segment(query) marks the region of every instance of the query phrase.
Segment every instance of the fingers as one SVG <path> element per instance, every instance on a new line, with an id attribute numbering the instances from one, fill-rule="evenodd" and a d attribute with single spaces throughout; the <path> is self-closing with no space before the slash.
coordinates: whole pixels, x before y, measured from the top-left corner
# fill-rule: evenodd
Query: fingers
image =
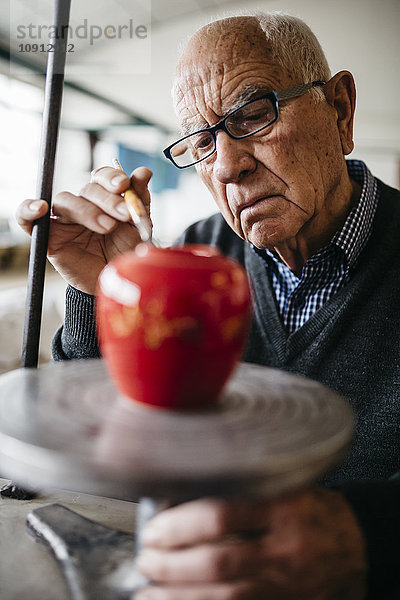
<path id="1" fill-rule="evenodd" d="M 130 179 L 125 173 L 117 169 L 110 167 L 101 167 L 91 172 L 91 179 L 90 183 L 97 183 L 109 192 L 119 194 L 123 193 L 130 186 Z"/>
<path id="2" fill-rule="evenodd" d="M 129 215 L 118 208 L 122 201 L 116 199 L 112 200 L 109 193 L 95 188 L 96 184 L 88 184 L 91 186 L 90 193 L 91 200 L 87 201 L 86 195 L 89 195 L 89 190 L 84 188 L 81 196 L 76 196 L 68 192 L 62 192 L 57 195 L 53 204 L 53 214 L 58 218 L 61 223 L 75 223 L 83 226 L 91 231 L 103 234 L 108 233 L 113 230 L 118 221 L 129 221 Z M 107 205 L 107 198 L 102 197 L 107 194 L 109 201 Z"/>
<path id="3" fill-rule="evenodd" d="M 94 170 L 91 175 L 91 183 L 96 183 L 112 194 L 121 194 L 124 192 L 132 185 L 136 192 L 140 197 L 145 206 L 149 206 L 150 202 L 150 195 L 148 189 L 149 182 L 152 176 L 152 172 L 147 167 L 137 167 L 132 173 L 130 178 L 123 172 L 117 169 L 110 167 L 101 167 L 101 168 Z"/>
<path id="4" fill-rule="evenodd" d="M 128 222 L 131 218 L 126 205 L 121 195 L 132 185 L 149 213 L 150 197 L 148 186 L 152 173 L 149 169 L 142 167 L 135 169 L 130 178 L 124 173 L 111 167 L 102 167 L 92 172 L 90 183 L 84 186 L 78 196 L 65 191 L 57 194 L 53 202 L 52 211 L 60 223 L 75 224 L 81 225 L 93 232 L 104 234 L 111 232 L 121 222 Z M 31 234 L 34 221 L 46 214 L 48 207 L 47 201 L 39 200 L 26 200 L 18 208 L 16 214 L 17 221 L 20 226 L 27 234 Z"/>
<path id="5" fill-rule="evenodd" d="M 185 600 L 199 600 L 206 598 L 297 600 L 319 600 L 336 597 L 342 600 L 359 600 L 365 596 L 366 563 L 362 535 L 354 516 L 340 493 L 316 488 L 297 492 L 278 499 L 265 501 L 237 501 L 230 503 L 222 500 L 206 499 L 191 502 L 165 510 L 154 518 L 144 530 L 143 541 L 147 548 L 138 558 L 137 567 L 147 578 L 157 584 L 146 589 L 146 600 L 180 600 L 179 590 L 185 590 Z M 249 588 L 239 588 L 245 581 L 249 583 Z M 262 581 L 261 596 L 256 586 Z M 216 589 L 220 595 L 210 591 Z"/>
<path id="6" fill-rule="evenodd" d="M 74 223 L 79 224 L 94 232 L 103 234 L 111 232 L 120 222 L 127 222 L 131 219 L 128 209 L 121 195 L 125 191 L 132 185 L 146 207 L 149 212 L 150 196 L 147 186 L 152 174 L 147 168 L 141 167 L 135 170 L 132 175 L 132 184 L 130 179 L 125 173 L 110 167 L 103 167 L 92 172 L 91 182 L 84 186 L 77 196 L 67 192 L 62 192 L 55 197 L 53 204 L 53 214 L 63 223 Z"/>
<path id="7" fill-rule="evenodd" d="M 227 502 L 223 500 L 207 499 L 201 499 L 174 507 L 161 512 L 147 525 L 143 532 L 143 543 L 148 546 L 163 549 L 185 546 L 217 539 L 225 535 L 258 531 L 264 531 L 268 524 L 267 502 L 251 502 L 249 508 L 249 502 Z"/>
<path id="8" fill-rule="evenodd" d="M 214 584 L 210 585 L 204 584 L 197 586 L 179 586 L 147 587 L 135 593 L 134 600 L 266 600 L 267 591 L 263 583 L 243 581 L 234 582 Z M 278 600 L 282 600 L 281 596 L 275 596 L 273 595 L 269 597 Z"/>
<path id="9" fill-rule="evenodd" d="M 36 200 L 28 199 L 21 203 L 17 209 L 16 214 L 16 219 L 18 224 L 27 234 L 31 235 L 34 221 L 42 217 L 47 213 L 48 209 L 48 205 L 46 201 L 42 200 Z"/>
<path id="10" fill-rule="evenodd" d="M 229 542 L 214 544 L 205 544 L 179 550 L 171 551 L 145 550 L 137 559 L 136 566 L 145 576 L 155 582 L 174 584 L 215 582 L 241 578 L 257 574 L 263 567 L 264 556 L 262 550 L 262 539 L 250 540 L 252 541 Z"/>
<path id="11" fill-rule="evenodd" d="M 116 223 L 116 221 L 128 221 L 130 217 L 129 212 L 123 199 L 119 193 L 114 193 L 110 192 L 101 185 L 97 183 L 89 183 L 82 188 L 78 196 L 65 192 L 58 194 L 55 199 L 53 206 L 53 214 L 89 227 L 99 225 L 107 230 L 111 229 Z"/>

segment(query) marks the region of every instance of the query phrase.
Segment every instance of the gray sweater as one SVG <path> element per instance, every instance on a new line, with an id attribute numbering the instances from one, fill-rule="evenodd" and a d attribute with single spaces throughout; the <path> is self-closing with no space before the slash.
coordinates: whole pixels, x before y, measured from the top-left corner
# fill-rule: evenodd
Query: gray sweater
<path id="1" fill-rule="evenodd" d="M 399 569 L 400 517 L 400 478 L 388 480 L 400 471 L 400 192 L 379 182 L 380 199 L 370 240 L 363 251 L 351 280 L 338 294 L 321 308 L 297 331 L 288 335 L 282 324 L 264 261 L 250 245 L 238 238 L 219 214 L 192 225 L 180 239 L 178 243 L 208 243 L 216 246 L 225 254 L 238 260 L 246 268 L 252 286 L 254 317 L 248 345 L 242 360 L 298 373 L 324 383 L 347 398 L 357 414 L 358 422 L 354 443 L 348 459 L 337 469 L 325 477 L 322 483 L 340 487 L 355 510 L 367 538 L 370 564 L 370 599 L 400 599 Z M 93 298 L 70 287 L 67 291 L 66 319 L 64 327 L 57 332 L 53 342 L 53 356 L 57 360 L 100 356 L 95 335 Z"/>

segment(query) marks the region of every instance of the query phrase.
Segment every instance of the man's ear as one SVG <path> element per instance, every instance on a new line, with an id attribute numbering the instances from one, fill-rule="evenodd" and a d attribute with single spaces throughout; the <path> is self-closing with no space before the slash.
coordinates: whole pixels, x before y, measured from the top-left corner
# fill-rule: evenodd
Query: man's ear
<path id="1" fill-rule="evenodd" d="M 347 155 L 354 149 L 353 134 L 353 126 L 356 98 L 356 92 L 354 80 L 352 74 L 347 71 L 341 71 L 330 79 L 324 87 L 324 90 L 327 102 L 336 110 L 337 116 L 337 124 L 342 146 L 343 154 Z"/>

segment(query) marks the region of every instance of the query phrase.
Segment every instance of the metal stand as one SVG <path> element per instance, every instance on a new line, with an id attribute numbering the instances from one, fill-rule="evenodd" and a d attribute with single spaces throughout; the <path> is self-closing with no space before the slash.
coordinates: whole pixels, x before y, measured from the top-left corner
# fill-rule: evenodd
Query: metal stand
<path id="1" fill-rule="evenodd" d="M 53 24 L 54 31 L 64 33 L 55 36 L 53 41 L 54 51 L 48 53 L 41 145 L 39 160 L 39 166 L 36 198 L 45 200 L 48 204 L 49 208 L 45 216 L 34 222 L 32 232 L 24 329 L 21 366 L 37 368 L 38 359 L 46 258 L 49 232 L 51 203 L 55 160 L 62 102 L 68 26 L 71 0 L 55 0 Z M 35 497 L 35 492 L 18 488 L 15 483 L 11 482 L 0 490 L 0 495 L 18 500 L 28 500 Z"/>
<path id="2" fill-rule="evenodd" d="M 47 252 L 55 159 L 59 129 L 62 101 L 68 27 L 70 8 L 70 0 L 55 0 L 53 25 L 55 31 L 63 33 L 54 37 L 54 52 L 49 52 L 47 67 L 41 143 L 36 198 L 47 201 L 49 209 L 45 216 L 37 220 L 33 225 L 29 266 L 27 298 L 21 367 L 37 367 L 38 357 L 46 258 Z"/>

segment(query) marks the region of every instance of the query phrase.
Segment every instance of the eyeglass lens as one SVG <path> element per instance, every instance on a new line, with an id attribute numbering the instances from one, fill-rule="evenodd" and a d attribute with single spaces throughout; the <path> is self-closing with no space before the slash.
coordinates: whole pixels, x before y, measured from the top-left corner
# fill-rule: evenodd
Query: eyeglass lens
<path id="1" fill-rule="evenodd" d="M 273 122 L 277 118 L 276 107 L 273 101 L 268 97 L 255 100 L 244 106 L 238 109 L 226 117 L 225 124 L 227 131 L 234 137 L 238 138 L 250 135 L 266 127 Z M 170 151 L 175 163 L 181 167 L 187 166 L 204 159 L 211 155 L 215 149 L 215 138 L 208 130 L 203 132 L 195 133 L 185 139 L 178 142 Z"/>
<path id="2" fill-rule="evenodd" d="M 261 98 L 250 103 L 229 115 L 226 120 L 226 127 L 231 134 L 237 137 L 241 137 L 257 131 L 274 121 L 276 115 L 274 105 L 269 98 Z"/>

